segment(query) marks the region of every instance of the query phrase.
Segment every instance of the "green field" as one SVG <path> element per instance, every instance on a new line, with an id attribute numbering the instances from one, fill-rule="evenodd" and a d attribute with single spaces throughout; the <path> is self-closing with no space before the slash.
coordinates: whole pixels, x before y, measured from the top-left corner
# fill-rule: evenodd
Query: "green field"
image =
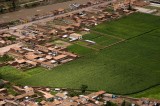
<path id="1" fill-rule="evenodd" d="M 88 85 L 90 90 L 105 90 L 108 92 L 120 94 L 128 94 L 132 93 L 139 92 L 154 85 L 160 84 L 160 64 L 159 66 L 160 58 L 160 35 L 159 37 L 160 31 L 160 25 L 157 23 L 160 22 L 160 17 L 152 16 L 152 15 L 136 13 L 118 20 L 107 23 L 101 24 L 92 29 L 103 33 L 127 39 L 127 40 L 123 42 L 108 48 L 106 48 L 98 52 L 90 49 L 83 46 L 75 45 L 70 46 L 69 49 L 71 51 L 80 54 L 82 57 L 76 60 L 60 66 L 51 70 L 46 72 L 43 68 L 36 68 L 33 70 L 29 70 L 33 73 L 34 70 L 37 70 L 37 73 L 32 74 L 26 73 L 16 73 L 18 74 L 16 79 L 10 79 L 10 77 L 5 77 L 6 76 L 12 75 L 13 70 L 9 68 L 7 71 L 7 74 L 3 74 L 4 78 L 8 79 L 22 85 L 47 86 L 57 87 L 78 88 L 83 84 Z M 154 97 L 149 95 L 148 91 L 145 96 L 146 97 Z M 0 72 L 2 73 L 5 72 L 4 68 L 2 67 Z M 22 74 L 19 79 L 19 74 Z M 18 72 L 18 70 L 15 71 Z"/>
<path id="2" fill-rule="evenodd" d="M 99 33 L 89 33 L 91 34 L 87 34 L 83 36 L 83 39 L 86 40 L 90 40 L 96 42 L 96 44 L 102 47 L 104 47 L 117 42 L 120 41 L 120 40 L 110 36 L 98 34 Z M 94 46 L 94 45 L 93 44 L 93 46 Z"/>
<path id="3" fill-rule="evenodd" d="M 124 16 L 123 18 L 113 21 L 104 23 L 97 26 L 93 28 L 93 30 L 107 34 L 113 35 L 118 37 L 125 38 L 125 39 L 139 35 L 149 31 L 158 27 L 160 27 L 160 19 L 157 15 L 157 18 L 156 16 L 143 14 L 135 13 L 137 14 L 132 14 L 129 16 Z"/>
<path id="4" fill-rule="evenodd" d="M 138 98 L 143 97 L 152 98 L 156 99 L 160 99 L 160 85 L 158 86 L 157 86 L 153 88 L 147 90 L 136 94 L 130 95 L 130 96 Z"/>

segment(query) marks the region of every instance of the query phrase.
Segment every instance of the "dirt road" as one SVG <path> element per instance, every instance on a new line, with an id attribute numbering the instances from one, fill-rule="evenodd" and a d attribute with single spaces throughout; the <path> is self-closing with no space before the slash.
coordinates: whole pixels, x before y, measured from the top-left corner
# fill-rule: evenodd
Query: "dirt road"
<path id="1" fill-rule="evenodd" d="M 7 22 L 15 20 L 22 18 L 24 19 L 32 17 L 37 14 L 44 14 L 53 10 L 55 10 L 61 8 L 65 8 L 63 9 L 69 8 L 69 4 L 77 3 L 82 4 L 86 3 L 91 0 L 71 0 L 73 1 L 64 2 L 50 5 L 42 6 L 28 9 L 24 9 L 10 13 L 8 13 L 0 15 L 0 23 Z"/>

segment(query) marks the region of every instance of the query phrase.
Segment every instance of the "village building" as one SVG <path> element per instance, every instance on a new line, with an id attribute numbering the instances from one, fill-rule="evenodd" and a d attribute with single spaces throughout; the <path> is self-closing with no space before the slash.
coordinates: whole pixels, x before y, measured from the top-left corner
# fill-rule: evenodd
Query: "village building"
<path id="1" fill-rule="evenodd" d="M 69 35 L 71 36 L 68 38 L 72 39 L 76 39 L 74 40 L 78 39 L 82 39 L 82 35 L 77 33 L 73 33 Z"/>

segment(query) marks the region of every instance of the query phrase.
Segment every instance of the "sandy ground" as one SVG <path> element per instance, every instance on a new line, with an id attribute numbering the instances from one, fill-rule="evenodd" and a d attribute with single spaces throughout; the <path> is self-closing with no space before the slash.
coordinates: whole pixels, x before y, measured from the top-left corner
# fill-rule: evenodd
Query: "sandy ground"
<path id="1" fill-rule="evenodd" d="M 69 4 L 77 3 L 82 4 L 86 3 L 91 0 L 74 0 L 72 1 L 71 1 L 60 3 L 50 5 L 37 7 L 35 8 L 27 9 L 23 9 L 15 12 L 9 13 L 4 14 L 0 15 L 0 23 L 6 22 L 19 19 L 22 18 L 28 18 L 33 16 L 37 14 L 44 14 L 50 11 L 51 11 L 61 8 L 65 8 L 63 9 L 69 8 Z"/>

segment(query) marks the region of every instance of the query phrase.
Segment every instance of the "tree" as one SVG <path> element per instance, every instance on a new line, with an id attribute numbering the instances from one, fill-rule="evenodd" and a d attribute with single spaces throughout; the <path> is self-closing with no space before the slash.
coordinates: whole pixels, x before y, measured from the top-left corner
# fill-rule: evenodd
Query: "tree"
<path id="1" fill-rule="evenodd" d="M 80 92 L 78 92 L 73 90 L 69 90 L 68 92 L 68 96 L 72 97 L 77 96 L 78 96 L 82 93 Z"/>
<path id="2" fill-rule="evenodd" d="M 0 88 L 3 88 L 4 87 L 4 83 L 0 78 Z"/>
<path id="3" fill-rule="evenodd" d="M 85 92 L 88 87 L 87 85 L 81 85 L 81 87 L 80 88 L 82 93 L 86 93 Z"/>
<path id="4" fill-rule="evenodd" d="M 104 106 L 116 106 L 118 105 L 110 101 L 107 101 L 106 105 Z"/>
<path id="5" fill-rule="evenodd" d="M 124 100 L 121 105 L 122 106 L 131 106 L 131 103 L 128 101 L 126 101 Z"/>
<path id="6" fill-rule="evenodd" d="M 12 3 L 13 9 L 15 10 L 16 9 L 16 5 L 15 0 L 13 0 Z"/>
<path id="7" fill-rule="evenodd" d="M 18 4 L 17 0 L 12 0 L 12 6 L 14 11 L 15 11 L 18 5 Z"/>
<path id="8" fill-rule="evenodd" d="M 111 102 L 109 101 L 107 101 L 106 106 L 112 106 Z"/>
<path id="9" fill-rule="evenodd" d="M 125 106 L 126 102 L 125 100 L 124 100 L 121 105 L 121 106 Z"/>
<path id="10" fill-rule="evenodd" d="M 4 13 L 4 6 L 0 6 L 0 13 Z"/>
<path id="11" fill-rule="evenodd" d="M 130 4 L 129 2 L 128 9 L 128 10 L 132 10 L 131 2 Z"/>

